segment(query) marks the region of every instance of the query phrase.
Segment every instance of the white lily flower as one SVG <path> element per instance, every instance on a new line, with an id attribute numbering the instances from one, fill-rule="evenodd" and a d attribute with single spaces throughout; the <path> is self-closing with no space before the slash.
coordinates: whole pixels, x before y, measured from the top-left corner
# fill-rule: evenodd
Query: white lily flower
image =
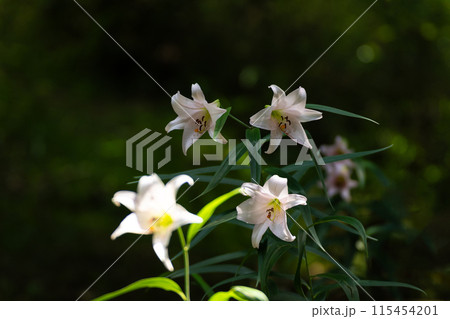
<path id="1" fill-rule="evenodd" d="M 117 206 L 121 204 L 133 212 L 125 218 L 111 236 L 113 240 L 125 233 L 146 234 L 153 234 L 153 247 L 155 252 L 166 268 L 170 271 L 174 270 L 168 254 L 168 245 L 173 231 L 186 224 L 195 223 L 200 223 L 204 220 L 196 215 L 190 213 L 183 207 L 176 203 L 176 194 L 180 186 L 185 183 L 192 185 L 194 182 L 190 176 L 186 175 L 180 175 L 172 179 L 165 185 L 156 174 L 151 174 L 153 175 L 140 177 L 137 193 L 130 191 L 120 191 L 115 193 L 112 199 L 113 203 Z"/>
<path id="2" fill-rule="evenodd" d="M 266 153 L 271 154 L 278 148 L 284 133 L 297 143 L 312 149 L 301 123 L 322 119 L 322 113 L 317 111 L 306 108 L 306 91 L 301 87 L 286 96 L 284 91 L 276 85 L 269 86 L 274 93 L 270 106 L 258 112 L 249 119 L 252 126 L 271 131 L 271 136 L 270 145 Z"/>
<path id="3" fill-rule="evenodd" d="M 296 237 L 291 234 L 288 228 L 286 210 L 297 205 L 306 205 L 307 200 L 304 196 L 297 194 L 288 194 L 287 179 L 274 175 L 262 186 L 252 183 L 244 183 L 241 188 L 241 191 L 244 195 L 252 197 L 237 206 L 237 219 L 250 224 L 255 224 L 252 235 L 252 244 L 254 248 L 258 248 L 262 237 L 268 228 L 279 238 L 285 241 L 292 242 Z"/>
<path id="4" fill-rule="evenodd" d="M 217 121 L 227 110 L 220 108 L 220 104 L 219 100 L 209 103 L 207 102 L 203 93 L 199 85 L 197 83 L 192 85 L 192 94 L 193 100 L 186 98 L 178 92 L 172 97 L 171 102 L 172 106 L 178 117 L 174 120 L 168 123 L 165 129 L 168 132 L 178 129 L 183 129 L 182 146 L 183 152 L 185 155 L 190 146 L 197 140 L 207 131 L 211 137 L 217 142 L 224 144 L 228 142 L 226 140 L 219 132 L 218 137 L 214 138 L 214 131 Z"/>
<path id="5" fill-rule="evenodd" d="M 325 180 L 325 185 L 327 189 L 327 193 L 329 197 L 331 197 L 339 193 L 340 195 L 345 201 L 350 202 L 351 200 L 350 189 L 357 187 L 358 183 L 357 181 L 351 179 L 351 170 L 349 166 L 344 163 L 339 163 L 339 162 L 332 165 L 327 165 L 327 176 Z"/>

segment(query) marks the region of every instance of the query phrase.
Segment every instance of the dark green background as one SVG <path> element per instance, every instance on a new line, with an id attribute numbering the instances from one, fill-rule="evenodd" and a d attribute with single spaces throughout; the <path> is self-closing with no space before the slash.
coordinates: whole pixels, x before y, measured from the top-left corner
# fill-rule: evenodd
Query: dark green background
<path id="1" fill-rule="evenodd" d="M 163 132 L 167 122 L 175 118 L 168 96 L 127 57 L 72 1 L 40 0 L 32 1 L 0 0 L 0 7 L 0 257 L 0 300 L 75 300 L 137 237 L 126 235 L 113 242 L 108 237 L 127 213 L 126 208 L 115 208 L 110 200 L 115 191 L 135 188 L 127 183 L 140 173 L 125 166 L 125 140 L 145 128 Z M 448 299 L 450 295 L 448 188 L 450 103 L 449 86 L 450 64 L 450 0 L 381 0 L 296 83 L 307 89 L 308 102 L 333 106 L 368 116 L 379 122 L 379 126 L 364 121 L 325 114 L 323 120 L 306 124 L 317 144 L 331 144 L 336 134 L 344 136 L 356 152 L 395 144 L 389 151 L 371 158 L 392 182 L 387 188 L 369 174 L 367 188 L 353 191 L 355 202 L 371 204 L 358 216 L 366 226 L 386 226 L 377 243 L 371 243 L 370 256 L 364 278 L 407 282 L 425 290 L 427 295 L 404 289 L 369 289 L 377 299 Z M 80 0 L 81 4 L 130 52 L 171 95 L 179 91 L 189 97 L 191 84 L 199 82 L 209 102 L 219 97 L 224 107 L 233 106 L 233 114 L 245 121 L 271 100 L 270 83 L 286 88 L 370 5 L 371 1 L 351 0 L 327 1 L 147 1 L 143 0 L 121 1 Z M 137 279 L 159 275 L 164 269 L 152 250 L 150 237 L 143 237 L 82 299 L 90 299 L 119 288 Z M 209 236 L 207 242 L 191 250 L 193 262 L 231 251 L 250 248 L 250 231 L 224 226 Z M 181 131 L 172 132 L 173 161 L 160 171 L 166 173 L 191 168 L 190 157 L 181 155 Z M 167 293 L 154 290 L 129 295 L 138 299 L 165 299 L 176 298 Z M 229 121 L 223 133 L 228 138 L 243 138 L 244 129 Z M 194 214 L 211 197 L 190 203 L 187 196 L 180 201 Z M 171 244 L 171 256 L 179 250 L 176 236 Z M 203 183 L 192 190 L 192 197 L 202 191 Z M 194 285 L 194 299 L 202 297 Z M 224 187 L 213 194 L 218 195 L 231 187 Z M 339 259 L 339 250 L 330 248 Z M 181 259 L 174 266 L 181 267 Z"/>

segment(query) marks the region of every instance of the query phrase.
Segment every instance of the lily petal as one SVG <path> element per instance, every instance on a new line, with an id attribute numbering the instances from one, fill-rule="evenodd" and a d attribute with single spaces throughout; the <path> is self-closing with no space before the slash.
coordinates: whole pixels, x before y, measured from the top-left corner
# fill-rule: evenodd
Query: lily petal
<path id="1" fill-rule="evenodd" d="M 111 238 L 113 240 L 125 233 L 144 234 L 149 234 L 149 230 L 147 229 L 143 229 L 140 225 L 138 221 L 137 215 L 134 213 L 132 213 L 128 215 L 122 221 L 116 230 L 112 233 Z"/>
<path id="2" fill-rule="evenodd" d="M 172 193 L 175 200 L 175 198 L 178 190 L 184 183 L 188 183 L 191 187 L 194 183 L 194 180 L 189 176 L 185 174 L 183 174 L 177 176 L 173 178 L 168 182 L 167 183 L 165 187 L 168 192 L 172 195 Z"/>
<path id="3" fill-rule="evenodd" d="M 277 175 L 272 175 L 266 182 L 263 187 L 264 188 L 274 195 L 274 196 L 278 198 L 282 198 L 288 196 L 288 193 L 287 178 L 284 178 Z"/>
<path id="4" fill-rule="evenodd" d="M 199 104 L 194 101 L 187 98 L 180 94 L 180 92 L 177 92 L 176 94 L 172 96 L 171 101 L 172 107 L 179 117 L 186 119 L 188 118 L 192 118 L 194 113 L 199 111 L 202 107 L 203 106 Z"/>
<path id="5" fill-rule="evenodd" d="M 154 193 L 160 193 L 164 188 L 164 184 L 156 173 L 151 175 L 142 176 L 139 180 L 138 185 L 138 192 L 137 199 L 138 201 L 145 196 L 147 192 Z"/>
<path id="6" fill-rule="evenodd" d="M 250 125 L 254 126 L 255 127 L 267 130 L 273 130 L 277 128 L 277 127 L 276 123 L 272 120 L 271 116 L 273 109 L 273 107 L 269 107 L 263 109 L 255 114 L 250 118 Z"/>
<path id="7" fill-rule="evenodd" d="M 214 139 L 214 129 L 213 127 L 209 129 L 208 132 L 211 138 L 216 142 L 222 144 L 226 144 L 227 142 L 227 141 L 220 132 Z"/>
<path id="8" fill-rule="evenodd" d="M 161 261 L 164 265 L 169 271 L 173 271 L 174 269 L 169 257 L 168 252 L 168 247 L 167 249 L 171 236 L 172 232 L 170 231 L 167 231 L 163 232 L 159 232 L 154 234 L 153 237 L 153 247 L 156 254 Z"/>
<path id="9" fill-rule="evenodd" d="M 267 211 L 266 213 L 267 205 L 267 201 L 261 201 L 255 198 L 250 198 L 242 203 L 236 207 L 237 213 L 237 219 L 245 222 L 251 224 L 260 224 L 264 223 L 267 219 Z"/>
<path id="10" fill-rule="evenodd" d="M 276 127 L 275 129 L 271 130 L 270 139 L 270 143 L 269 147 L 265 153 L 268 154 L 272 154 L 278 147 L 281 142 L 283 135 L 283 133 L 280 128 Z"/>
<path id="11" fill-rule="evenodd" d="M 285 93 L 281 88 L 276 85 L 270 85 L 269 88 L 272 89 L 272 90 L 274 94 L 272 100 L 271 106 L 272 104 L 272 106 L 278 103 L 282 99 L 285 97 Z"/>
<path id="12" fill-rule="evenodd" d="M 283 206 L 285 210 L 300 205 L 305 205 L 307 204 L 307 200 L 305 196 L 297 194 L 290 194 L 280 200 L 285 204 Z"/>
<path id="13" fill-rule="evenodd" d="M 134 212 L 135 210 L 135 205 L 136 193 L 131 191 L 119 191 L 114 194 L 112 201 L 116 206 L 120 206 L 120 204 L 121 204 L 126 207 L 131 211 Z"/>
<path id="14" fill-rule="evenodd" d="M 182 129 L 184 128 L 186 121 L 192 120 L 190 119 L 183 118 L 179 116 L 174 120 L 168 123 L 165 128 L 166 132 L 169 132 L 173 130 Z"/>
<path id="15" fill-rule="evenodd" d="M 323 117 L 321 112 L 314 110 L 305 108 L 301 113 L 299 117 L 301 123 L 302 122 L 307 122 L 321 119 Z"/>
<path id="16" fill-rule="evenodd" d="M 194 100 L 195 101 L 201 104 L 205 104 L 207 103 L 204 95 L 198 83 L 194 83 L 196 84 L 192 84 L 191 91 L 192 89 L 192 96 Z"/>
<path id="17" fill-rule="evenodd" d="M 293 140 L 297 143 L 306 147 L 310 149 L 312 149 L 312 147 L 302 126 L 300 122 L 295 121 L 291 123 L 293 124 L 289 126 L 287 131 L 286 132 L 287 135 Z"/>
<path id="18" fill-rule="evenodd" d="M 306 92 L 304 88 L 300 87 L 299 88 L 293 91 L 287 95 L 285 100 L 288 107 L 289 108 L 304 109 L 306 104 Z"/>
<path id="19" fill-rule="evenodd" d="M 255 225 L 255 226 L 252 233 L 252 246 L 255 248 L 259 248 L 259 244 L 264 234 L 269 226 L 269 223 L 271 222 L 263 222 L 265 223 Z"/>
<path id="20" fill-rule="evenodd" d="M 265 190 L 260 185 L 253 183 L 243 183 L 241 187 L 241 192 L 243 195 L 252 197 L 256 195 L 257 192 L 264 192 Z"/>
<path id="21" fill-rule="evenodd" d="M 169 211 L 174 221 L 174 224 L 172 228 L 175 229 L 184 225 L 188 224 L 197 223 L 197 224 L 203 222 L 203 218 L 197 215 L 193 214 L 188 211 L 182 206 L 178 204 L 174 205 Z"/>
<path id="22" fill-rule="evenodd" d="M 184 155 L 186 155 L 188 150 L 193 144 L 196 141 L 205 133 L 205 131 L 201 132 L 196 131 L 197 128 L 198 130 L 198 126 L 194 121 L 191 121 L 187 122 L 183 132 L 182 143 L 182 148 Z"/>
<path id="23" fill-rule="evenodd" d="M 225 113 L 226 113 L 226 110 L 219 107 L 220 105 L 219 101 L 215 101 L 215 102 L 207 104 L 205 104 L 205 107 L 209 113 L 209 114 L 211 117 L 212 122 L 214 125 L 215 127 L 215 124 L 220 117 Z"/>
<path id="24" fill-rule="evenodd" d="M 287 226 L 287 217 L 285 212 L 284 214 L 280 215 L 279 214 L 279 218 L 276 218 L 275 222 L 270 223 L 269 227 L 273 234 L 279 238 L 284 241 L 291 242 L 297 238 L 291 234 Z"/>

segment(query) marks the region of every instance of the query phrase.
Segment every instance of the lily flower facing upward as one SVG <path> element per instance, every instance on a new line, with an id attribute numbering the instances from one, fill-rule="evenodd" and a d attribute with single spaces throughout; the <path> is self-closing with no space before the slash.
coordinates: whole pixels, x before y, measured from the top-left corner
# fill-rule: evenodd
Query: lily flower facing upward
<path id="1" fill-rule="evenodd" d="M 217 120 L 227 111 L 221 108 L 219 100 L 209 103 L 207 102 L 203 93 L 199 85 L 197 83 L 192 85 L 192 100 L 185 97 L 178 92 L 172 97 L 171 102 L 172 106 L 178 117 L 174 120 L 168 123 L 165 129 L 168 132 L 178 129 L 183 129 L 182 146 L 183 152 L 186 156 L 187 151 L 191 145 L 203 135 L 207 130 L 211 138 L 212 138 L 217 142 L 224 144 L 228 142 L 226 140 L 220 133 L 214 138 L 214 131 Z"/>
<path id="2" fill-rule="evenodd" d="M 237 219 L 255 225 L 252 235 L 252 244 L 254 248 L 259 248 L 259 244 L 264 234 L 268 228 L 279 238 L 285 241 L 292 242 L 296 237 L 291 234 L 288 228 L 286 210 L 297 205 L 306 205 L 307 200 L 304 196 L 297 194 L 288 194 L 287 179 L 274 175 L 262 186 L 252 183 L 244 183 L 241 188 L 242 194 L 252 197 L 237 206 Z"/>
<path id="3" fill-rule="evenodd" d="M 357 181 L 351 179 L 351 170 L 349 166 L 344 163 L 335 163 L 334 165 L 330 166 L 327 165 L 327 176 L 325 180 L 325 185 L 327 189 L 327 193 L 329 197 L 331 197 L 339 193 L 340 195 L 345 201 L 350 202 L 351 198 L 350 189 L 357 187 L 358 183 Z"/>
<path id="4" fill-rule="evenodd" d="M 271 154 L 278 148 L 284 133 L 297 143 L 313 149 L 301 124 L 302 123 L 322 119 L 322 113 L 317 111 L 306 108 L 306 91 L 301 87 L 286 96 L 284 91 L 276 85 L 269 86 L 274 93 L 271 105 L 255 114 L 249 119 L 252 126 L 271 131 L 271 136 L 270 145 L 266 153 Z"/>
<path id="5" fill-rule="evenodd" d="M 111 236 L 113 240 L 125 233 L 146 234 L 153 234 L 153 247 L 156 254 L 170 272 L 174 270 L 168 254 L 168 245 L 173 231 L 186 224 L 195 223 L 200 223 L 204 220 L 196 215 L 190 213 L 183 207 L 176 203 L 176 194 L 180 186 L 185 183 L 192 185 L 194 182 L 190 176 L 186 175 L 180 175 L 172 179 L 165 185 L 156 174 L 141 177 L 138 184 L 138 189 L 137 193 L 130 191 L 120 191 L 115 193 L 112 199 L 113 203 L 117 206 L 121 204 L 133 212 L 125 218 Z"/>

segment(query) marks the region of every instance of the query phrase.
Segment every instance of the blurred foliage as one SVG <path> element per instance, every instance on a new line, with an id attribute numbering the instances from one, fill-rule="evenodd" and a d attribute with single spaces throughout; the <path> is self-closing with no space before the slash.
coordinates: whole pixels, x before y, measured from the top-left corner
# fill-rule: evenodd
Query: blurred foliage
<path id="1" fill-rule="evenodd" d="M 145 128 L 163 132 L 165 124 L 175 117 L 168 96 L 129 59 L 72 1 L 38 0 L 30 2 L 0 0 L 0 141 L 1 219 L 0 298 L 16 300 L 74 300 L 135 240 L 131 234 L 112 242 L 109 236 L 128 211 L 112 206 L 110 199 L 116 190 L 135 188 L 127 183 L 140 173 L 125 166 L 125 140 Z M 356 208 L 353 214 L 375 232 L 379 242 L 369 242 L 369 259 L 367 264 L 363 256 L 345 254 L 347 249 L 354 251 L 357 237 L 330 244 L 327 248 L 339 260 L 347 255 L 357 274 L 368 279 L 408 282 L 425 290 L 427 295 L 404 289 L 369 288 L 377 299 L 450 299 L 450 271 L 448 226 L 450 222 L 448 189 L 450 158 L 450 93 L 448 88 L 450 72 L 450 2 L 446 0 L 411 1 L 405 0 L 381 0 L 295 84 L 306 88 L 309 102 L 337 107 L 373 118 L 382 125 L 326 114 L 323 120 L 307 124 L 318 145 L 331 143 L 336 134 L 344 136 L 355 151 L 394 145 L 388 152 L 371 157 L 391 182 L 387 187 L 372 174 L 368 174 L 365 188 L 353 192 Z M 81 4 L 131 53 L 171 95 L 178 91 L 189 97 L 191 83 L 199 82 L 209 101 L 219 98 L 224 108 L 232 106 L 234 115 L 245 120 L 270 101 L 272 95 L 267 86 L 274 83 L 286 89 L 372 2 L 355 0 L 319 1 L 280 0 L 248 1 L 79 0 Z M 144 236 L 82 299 L 90 299 L 125 286 L 138 279 L 157 275 L 165 271 L 151 249 L 151 238 Z M 249 233 L 229 225 L 219 228 L 190 252 L 193 263 L 216 255 L 251 247 Z M 191 168 L 190 159 L 181 155 L 181 132 L 174 132 L 172 141 L 173 161 L 160 171 L 166 173 Z M 142 291 L 124 297 L 132 299 L 169 299 L 174 297 L 159 291 Z M 223 132 L 227 138 L 242 137 L 245 130 L 229 120 Z M 190 203 L 187 197 L 182 199 L 183 204 L 194 213 L 213 197 L 209 195 Z M 317 274 L 331 266 L 317 257 L 310 261 Z M 211 274 L 203 279 L 213 283 L 225 278 Z M 203 184 L 192 189 L 192 198 L 202 192 Z M 220 194 L 233 188 L 221 187 L 211 193 Z M 178 251 L 177 241 L 172 241 L 171 255 Z M 202 296 L 200 287 L 194 287 L 193 295 Z M 182 266 L 178 259 L 174 268 Z"/>

